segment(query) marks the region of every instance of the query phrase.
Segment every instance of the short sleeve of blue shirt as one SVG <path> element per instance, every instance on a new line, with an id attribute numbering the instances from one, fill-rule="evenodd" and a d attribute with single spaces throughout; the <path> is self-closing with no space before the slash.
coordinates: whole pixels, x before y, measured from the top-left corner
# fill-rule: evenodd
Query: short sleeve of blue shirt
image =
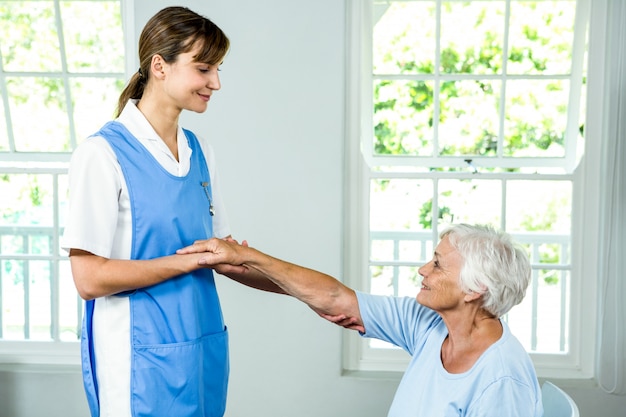
<path id="1" fill-rule="evenodd" d="M 361 336 L 387 341 L 405 350 L 410 354 L 414 353 L 415 347 L 423 342 L 422 340 L 429 328 L 441 321 L 440 316 L 432 310 L 425 308 L 418 303 L 415 298 L 405 297 L 389 297 L 373 295 L 360 292 L 356 292 L 361 316 L 364 323 L 366 332 Z"/>

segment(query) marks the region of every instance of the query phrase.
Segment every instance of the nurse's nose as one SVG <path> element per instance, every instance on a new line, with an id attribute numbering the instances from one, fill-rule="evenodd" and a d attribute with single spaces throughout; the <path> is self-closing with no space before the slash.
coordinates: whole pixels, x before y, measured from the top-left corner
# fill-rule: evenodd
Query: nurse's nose
<path id="1" fill-rule="evenodd" d="M 218 72 L 216 71 L 212 72 L 210 76 L 206 85 L 208 89 L 215 90 L 219 90 L 221 87 L 221 85 Z"/>

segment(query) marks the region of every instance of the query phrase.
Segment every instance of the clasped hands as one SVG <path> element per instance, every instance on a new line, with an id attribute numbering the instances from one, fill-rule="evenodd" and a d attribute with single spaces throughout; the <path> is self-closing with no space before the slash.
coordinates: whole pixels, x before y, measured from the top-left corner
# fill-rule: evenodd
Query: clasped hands
<path id="1" fill-rule="evenodd" d="M 219 273 L 224 275 L 235 274 L 244 274 L 250 269 L 244 263 L 243 257 L 237 252 L 241 248 L 248 248 L 248 243 L 244 240 L 240 245 L 234 238 L 228 237 L 223 239 L 213 238 L 205 240 L 197 240 L 191 245 L 177 250 L 176 254 L 205 254 L 198 261 L 199 264 L 212 269 Z"/>

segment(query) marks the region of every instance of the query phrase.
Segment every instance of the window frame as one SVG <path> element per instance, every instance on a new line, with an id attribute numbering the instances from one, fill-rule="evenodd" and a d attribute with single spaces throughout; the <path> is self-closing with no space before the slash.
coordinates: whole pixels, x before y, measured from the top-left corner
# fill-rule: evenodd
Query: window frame
<path id="1" fill-rule="evenodd" d="M 345 154 L 346 172 L 344 186 L 345 204 L 344 219 L 344 276 L 348 277 L 346 283 L 354 289 L 367 292 L 370 284 L 370 274 L 368 269 L 369 249 L 369 183 L 371 176 L 369 165 L 376 158 L 376 165 L 384 165 L 385 157 L 374 157 L 366 151 L 371 148 L 373 106 L 370 33 L 371 23 L 371 1 L 347 0 L 346 113 L 346 135 Z M 530 353 L 539 378 L 547 378 L 575 380 L 586 380 L 593 377 L 595 344 L 596 322 L 596 283 L 585 278 L 597 258 L 597 220 L 587 221 L 598 218 L 598 207 L 584 196 L 597 194 L 593 187 L 599 180 L 599 155 L 589 140 L 585 140 L 585 153 L 580 162 L 572 158 L 573 152 L 569 152 L 565 166 L 566 173 L 557 177 L 572 180 L 571 280 L 568 323 L 570 338 L 569 351 L 565 354 Z M 349 375 L 397 375 L 405 370 L 410 356 L 401 350 L 382 349 L 376 350 L 367 348 L 366 339 L 353 332 L 345 332 L 343 336 L 343 373 Z M 577 27 L 585 23 L 582 16 L 589 16 L 590 4 L 589 0 L 578 0 L 583 13 L 577 13 Z M 602 78 L 602 68 L 592 71 L 590 60 L 589 77 Z M 454 166 L 464 166 L 463 158 L 445 158 Z M 602 117 L 588 107 L 586 125 L 592 117 Z M 430 158 L 418 157 L 406 157 L 408 161 L 419 159 L 422 163 Z M 581 51 L 573 51 L 574 58 L 582 62 Z M 574 95 L 570 100 L 570 112 L 572 103 L 584 97 Z M 577 31 L 575 36 L 586 36 L 586 31 Z M 541 166 L 554 166 L 549 160 Z M 587 101 L 593 93 L 589 91 Z M 433 241 L 439 241 L 435 235 Z"/>

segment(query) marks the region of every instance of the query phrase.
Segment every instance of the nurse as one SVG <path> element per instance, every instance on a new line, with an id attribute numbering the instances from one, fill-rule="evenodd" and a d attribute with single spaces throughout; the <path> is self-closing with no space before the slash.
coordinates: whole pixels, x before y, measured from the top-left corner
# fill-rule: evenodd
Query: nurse
<path id="1" fill-rule="evenodd" d="M 229 38 L 212 21 L 184 7 L 169 7 L 160 11 L 148 21 L 141 34 L 138 47 L 140 66 L 120 96 L 116 117 L 80 145 L 72 156 L 69 173 L 70 199 L 63 246 L 69 253 L 73 277 L 79 294 L 86 301 L 82 335 L 82 358 L 84 383 L 91 415 L 105 417 L 158 416 L 223 416 L 225 409 L 229 371 L 228 336 L 211 270 L 198 267 L 198 254 L 175 255 L 176 249 L 210 237 L 230 239 L 230 230 L 218 184 L 213 150 L 208 143 L 177 124 L 182 110 L 204 113 L 214 92 L 220 89 L 218 70 L 229 48 Z M 237 277 L 231 273 L 232 278 L 259 289 L 282 292 L 275 284 L 258 276 Z"/>

